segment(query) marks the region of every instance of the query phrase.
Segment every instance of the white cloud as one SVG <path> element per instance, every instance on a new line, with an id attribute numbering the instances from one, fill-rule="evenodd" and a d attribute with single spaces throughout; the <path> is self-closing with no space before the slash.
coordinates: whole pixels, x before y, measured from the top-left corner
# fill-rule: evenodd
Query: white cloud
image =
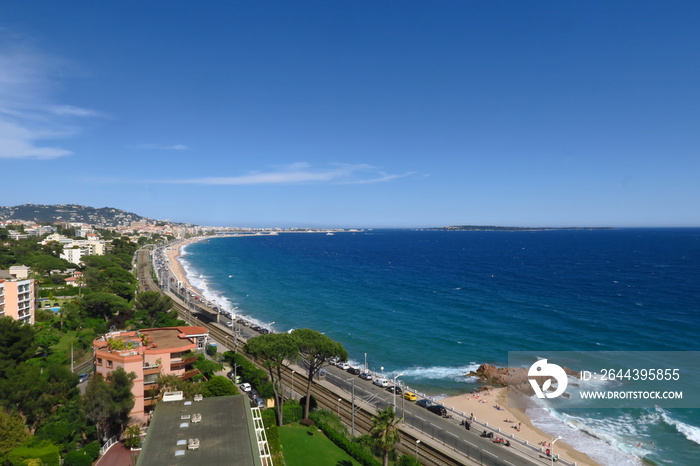
<path id="1" fill-rule="evenodd" d="M 177 151 L 185 150 L 189 150 L 189 146 L 181 144 L 174 144 L 170 145 L 162 144 L 156 144 L 151 143 L 147 144 L 142 144 L 127 146 L 129 148 L 143 149 L 162 150 L 179 150 Z"/>
<path id="2" fill-rule="evenodd" d="M 71 151 L 43 141 L 69 137 L 77 133 L 77 129 L 66 121 L 71 117 L 91 117 L 100 116 L 99 112 L 69 105 L 57 105 L 51 102 L 48 92 L 54 85 L 48 78 L 50 69 L 56 62 L 35 51 L 17 46 L 9 46 L 4 42 L 0 47 L 0 158 L 25 159 L 49 159 L 71 155 Z"/>
<path id="3" fill-rule="evenodd" d="M 69 105 L 61 105 L 59 106 L 55 106 L 50 108 L 50 112 L 56 115 L 63 116 L 93 117 L 98 117 L 103 115 L 99 112 L 93 110 L 81 108 Z"/>
<path id="4" fill-rule="evenodd" d="M 330 183 L 337 184 L 357 184 L 383 182 L 411 175 L 413 172 L 395 175 L 384 173 L 369 165 L 363 164 L 336 164 L 325 167 L 315 167 L 305 162 L 301 162 L 277 168 L 276 170 L 265 172 L 255 172 L 243 175 L 224 177 L 207 177 L 177 180 L 161 181 L 165 183 L 214 185 L 241 185 Z"/>

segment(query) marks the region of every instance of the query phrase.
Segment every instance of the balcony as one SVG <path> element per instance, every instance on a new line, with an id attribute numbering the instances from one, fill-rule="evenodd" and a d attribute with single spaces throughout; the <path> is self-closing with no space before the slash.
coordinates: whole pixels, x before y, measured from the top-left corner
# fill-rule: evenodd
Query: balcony
<path id="1" fill-rule="evenodd" d="M 170 363 L 171 367 L 171 370 L 182 369 L 187 365 L 192 364 L 197 361 L 197 355 L 186 358 L 175 358 L 171 359 Z"/>
<path id="2" fill-rule="evenodd" d="M 193 370 L 186 371 L 182 376 L 181 374 L 180 379 L 185 380 L 189 379 L 201 373 L 200 372 L 198 369 L 191 369 Z"/>
<path id="3" fill-rule="evenodd" d="M 150 364 L 152 365 L 144 365 L 143 368 L 143 374 L 145 375 L 156 374 L 160 373 L 160 369 L 161 367 L 160 365 L 156 365 Z"/>

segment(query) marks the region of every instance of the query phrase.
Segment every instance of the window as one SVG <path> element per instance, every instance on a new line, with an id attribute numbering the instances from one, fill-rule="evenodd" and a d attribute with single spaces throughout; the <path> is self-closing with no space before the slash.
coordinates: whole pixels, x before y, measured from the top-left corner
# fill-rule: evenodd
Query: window
<path id="1" fill-rule="evenodd" d="M 95 364 L 99 365 L 102 365 L 102 358 L 97 358 L 97 363 Z"/>
<path id="2" fill-rule="evenodd" d="M 107 360 L 107 366 L 108 368 L 112 368 L 113 366 L 113 361 L 111 360 Z"/>

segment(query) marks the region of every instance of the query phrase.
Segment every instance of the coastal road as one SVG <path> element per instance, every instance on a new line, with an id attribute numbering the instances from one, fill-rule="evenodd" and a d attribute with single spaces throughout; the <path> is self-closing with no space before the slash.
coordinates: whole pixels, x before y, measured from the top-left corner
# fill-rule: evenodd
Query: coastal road
<path id="1" fill-rule="evenodd" d="M 397 413 L 405 418 L 400 426 L 402 441 L 397 447 L 400 452 L 418 456 L 423 465 L 447 465 L 478 464 L 490 466 L 516 466 L 549 465 L 549 459 L 537 456 L 534 451 L 529 455 L 519 450 L 492 443 L 490 439 L 478 437 L 481 429 L 475 428 L 468 432 L 456 419 L 444 419 L 408 401 L 403 401 L 403 396 L 397 395 Z M 327 366 L 324 379 L 313 385 L 312 394 L 318 398 L 321 405 L 327 409 L 338 412 L 345 423 L 350 426 L 354 416 L 356 431 L 366 433 L 369 427 L 369 418 L 379 409 L 383 409 L 393 403 L 393 395 L 385 390 L 333 366 Z M 199 313 L 192 313 L 192 308 L 170 293 L 166 293 L 173 298 L 174 306 L 181 315 L 208 329 L 212 338 L 221 343 L 233 340 L 233 332 L 222 324 L 214 324 L 206 314 L 203 320 L 197 318 Z M 138 251 L 137 266 L 142 290 L 161 291 L 152 278 L 148 251 Z M 296 367 L 297 388 L 301 389 L 303 369 Z M 353 379 L 355 387 L 355 408 L 353 417 L 351 394 Z M 285 373 L 287 387 L 291 384 L 292 368 Z M 239 337 L 239 345 L 244 344 L 245 338 Z M 258 336 L 251 329 L 252 336 Z"/>
<path id="2" fill-rule="evenodd" d="M 457 418 L 449 419 L 443 418 L 405 399 L 397 394 L 395 411 L 403 420 L 404 427 L 408 426 L 435 440 L 445 446 L 474 460 L 479 464 L 490 465 L 536 465 L 550 464 L 550 460 L 531 449 L 512 442 L 510 447 L 500 444 L 493 443 L 492 439 L 479 436 L 485 429 L 476 423 L 472 423 L 472 429 L 468 430 L 459 424 L 461 419 Z M 394 404 L 394 395 L 386 390 L 338 368 L 332 366 L 327 368 L 325 379 L 346 393 L 352 393 L 354 383 L 355 404 L 362 406 L 371 406 L 377 409 L 383 409 Z M 494 431 L 496 436 L 507 436 Z"/>

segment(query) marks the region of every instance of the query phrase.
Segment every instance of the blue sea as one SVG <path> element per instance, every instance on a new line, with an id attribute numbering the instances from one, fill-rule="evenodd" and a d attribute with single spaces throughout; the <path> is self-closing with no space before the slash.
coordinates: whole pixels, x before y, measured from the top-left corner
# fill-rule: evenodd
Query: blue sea
<path id="1" fill-rule="evenodd" d="M 464 375 L 484 363 L 508 365 L 508 351 L 700 351 L 700 229 L 617 229 L 613 230 L 498 231 L 455 231 L 380 230 L 334 233 L 284 233 L 277 235 L 210 239 L 185 246 L 181 260 L 193 285 L 205 291 L 206 298 L 271 326 L 277 331 L 308 327 L 324 333 L 343 344 L 354 362 L 392 376 L 400 372 L 408 385 L 432 395 L 452 396 L 475 388 L 475 380 Z M 652 406 L 643 410 L 533 410 L 533 422 L 551 435 L 561 435 L 571 444 L 605 465 L 640 464 L 643 456 L 661 464 L 700 465 L 700 409 L 672 410 Z"/>

